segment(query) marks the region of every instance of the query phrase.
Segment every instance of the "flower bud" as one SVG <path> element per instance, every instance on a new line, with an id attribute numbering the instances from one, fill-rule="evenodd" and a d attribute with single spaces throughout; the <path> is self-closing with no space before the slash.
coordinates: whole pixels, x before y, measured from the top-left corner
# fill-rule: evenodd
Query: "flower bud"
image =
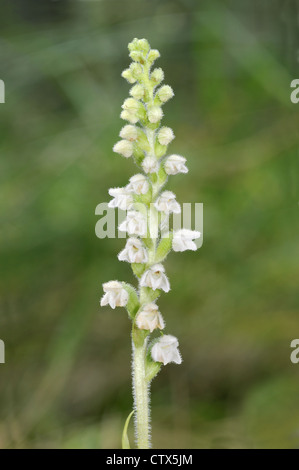
<path id="1" fill-rule="evenodd" d="M 149 121 L 152 123 L 156 123 L 160 121 L 161 120 L 163 116 L 163 112 L 161 108 L 157 106 L 151 106 L 153 107 L 149 108 L 147 113 Z"/>
<path id="2" fill-rule="evenodd" d="M 152 63 L 157 59 L 161 56 L 160 55 L 159 51 L 155 49 L 151 49 L 148 55 L 147 60 L 151 63 Z"/>
<path id="3" fill-rule="evenodd" d="M 136 79 L 134 78 L 130 69 L 127 69 L 123 71 L 121 75 L 124 78 L 130 83 L 132 84 L 136 82 Z"/>
<path id="4" fill-rule="evenodd" d="M 133 50 L 135 51 L 130 52 L 129 56 L 131 57 L 133 61 L 138 62 L 144 61 L 143 60 L 142 54 L 138 51 Z"/>
<path id="5" fill-rule="evenodd" d="M 136 317 L 136 324 L 139 329 L 149 330 L 151 333 L 157 328 L 161 329 L 165 329 L 165 324 L 157 305 L 153 303 L 150 303 L 143 306 L 139 312 Z"/>
<path id="6" fill-rule="evenodd" d="M 127 158 L 131 157 L 133 153 L 133 144 L 127 140 L 121 140 L 114 145 L 113 150 L 114 152 L 119 154 Z"/>
<path id="7" fill-rule="evenodd" d="M 162 127 L 158 133 L 158 140 L 161 145 L 168 145 L 175 137 L 172 129 L 168 127 Z"/>
<path id="8" fill-rule="evenodd" d="M 125 139 L 132 142 L 137 140 L 138 136 L 138 131 L 136 127 L 132 125 L 126 125 L 121 129 L 120 134 L 119 134 L 122 139 Z"/>
<path id="9" fill-rule="evenodd" d="M 151 79 L 154 83 L 156 85 L 160 84 L 163 81 L 164 77 L 164 73 L 162 69 L 161 68 L 158 68 L 154 69 L 150 76 Z"/>
<path id="10" fill-rule="evenodd" d="M 130 66 L 130 70 L 132 74 L 133 77 L 137 79 L 140 78 L 143 73 L 143 69 L 141 65 L 139 63 L 133 62 Z"/>
<path id="11" fill-rule="evenodd" d="M 174 96 L 174 93 L 172 88 L 168 85 L 164 85 L 159 89 L 157 93 L 159 98 L 160 98 L 161 102 L 165 103 L 166 102 Z"/>
<path id="12" fill-rule="evenodd" d="M 137 84 L 133 86 L 130 91 L 130 95 L 137 100 L 143 99 L 144 97 L 144 88 L 141 84 Z"/>
<path id="13" fill-rule="evenodd" d="M 139 107 L 139 103 L 136 99 L 132 98 L 127 98 L 124 102 L 122 106 L 122 108 L 131 112 L 138 112 Z"/>
<path id="14" fill-rule="evenodd" d="M 126 111 L 128 110 L 123 110 L 120 115 L 121 119 L 126 120 L 133 124 L 135 124 L 137 123 L 139 119 L 137 114 L 132 112 Z"/>
<path id="15" fill-rule="evenodd" d="M 143 170 L 144 168 L 145 173 L 155 173 L 158 171 L 159 167 L 159 165 L 157 159 L 153 157 L 148 156 L 143 160 L 142 164 Z"/>
<path id="16" fill-rule="evenodd" d="M 177 338 L 171 335 L 163 335 L 154 345 L 151 350 L 151 355 L 153 360 L 157 362 L 162 362 L 165 366 L 169 363 L 173 362 L 177 364 L 181 364 L 182 360 L 178 348 L 179 344 Z"/>
<path id="17" fill-rule="evenodd" d="M 149 52 L 150 46 L 147 40 L 145 39 L 139 39 L 141 40 L 137 40 L 136 49 L 141 51 L 145 53 Z"/>

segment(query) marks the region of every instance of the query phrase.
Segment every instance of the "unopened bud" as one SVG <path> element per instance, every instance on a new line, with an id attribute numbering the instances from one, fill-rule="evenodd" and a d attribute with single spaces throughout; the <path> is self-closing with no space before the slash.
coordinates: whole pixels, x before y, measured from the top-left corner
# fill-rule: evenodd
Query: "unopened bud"
<path id="1" fill-rule="evenodd" d="M 174 95 L 173 89 L 168 85 L 164 85 L 157 91 L 158 96 L 163 103 L 167 102 L 170 98 L 171 99 Z"/>
<path id="2" fill-rule="evenodd" d="M 136 82 L 136 79 L 134 78 L 130 69 L 127 69 L 123 71 L 121 75 L 124 78 L 130 83 L 132 84 Z"/>
<path id="3" fill-rule="evenodd" d="M 162 127 L 159 132 L 158 135 L 158 140 L 161 145 L 168 145 L 175 137 L 172 129 L 168 127 Z"/>
<path id="4" fill-rule="evenodd" d="M 139 63 L 133 62 L 130 66 L 130 70 L 132 74 L 133 77 L 137 79 L 140 78 L 143 72 L 143 68 L 142 67 Z"/>
<path id="5" fill-rule="evenodd" d="M 143 99 L 144 97 L 144 88 L 141 84 L 137 84 L 133 86 L 130 91 L 130 95 L 137 100 Z"/>
<path id="6" fill-rule="evenodd" d="M 154 61 L 160 57 L 160 54 L 158 50 L 154 49 L 151 49 L 149 53 L 147 58 L 149 62 L 153 63 Z"/>
<path id="7" fill-rule="evenodd" d="M 149 108 L 147 113 L 149 121 L 152 123 L 156 123 L 160 121 L 162 119 L 163 115 L 162 109 L 161 108 L 157 106 L 152 106 L 154 107 Z"/>
<path id="8" fill-rule="evenodd" d="M 115 152 L 127 158 L 131 157 L 133 153 L 133 143 L 127 140 L 121 140 L 114 145 L 113 150 Z"/>
<path id="9" fill-rule="evenodd" d="M 135 124 L 137 123 L 139 119 L 137 114 L 133 112 L 131 112 L 127 110 L 123 110 L 120 115 L 121 119 L 129 121 L 131 124 Z"/>
<path id="10" fill-rule="evenodd" d="M 137 100 L 133 98 L 127 98 L 124 102 L 122 106 L 123 109 L 132 112 L 137 112 L 139 107 L 139 104 Z"/>
<path id="11" fill-rule="evenodd" d="M 138 132 L 136 127 L 132 125 L 126 125 L 121 129 L 120 134 L 119 134 L 122 139 L 125 139 L 132 142 L 133 141 L 137 140 L 138 136 Z"/>
<path id="12" fill-rule="evenodd" d="M 164 77 L 164 73 L 162 69 L 161 68 L 157 68 L 155 69 L 154 69 L 150 76 L 152 81 L 156 84 L 160 84 L 163 81 Z"/>

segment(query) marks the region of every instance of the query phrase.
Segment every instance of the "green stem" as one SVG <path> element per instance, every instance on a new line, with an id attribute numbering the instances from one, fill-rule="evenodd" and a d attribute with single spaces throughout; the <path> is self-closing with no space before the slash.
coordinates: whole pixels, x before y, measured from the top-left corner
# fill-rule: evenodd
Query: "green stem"
<path id="1" fill-rule="evenodd" d="M 136 436 L 138 449 L 147 449 L 150 447 L 149 434 L 149 403 L 148 384 L 145 378 L 145 368 L 146 346 L 146 339 L 141 346 L 136 346 L 133 341 L 133 384 L 134 394 L 135 416 Z"/>

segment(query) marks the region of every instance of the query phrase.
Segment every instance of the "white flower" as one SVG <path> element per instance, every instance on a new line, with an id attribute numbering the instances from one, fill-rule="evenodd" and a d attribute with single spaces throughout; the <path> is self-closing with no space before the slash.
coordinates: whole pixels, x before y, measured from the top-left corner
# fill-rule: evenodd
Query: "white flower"
<path id="1" fill-rule="evenodd" d="M 188 169 L 185 164 L 186 160 L 187 159 L 183 157 L 178 155 L 170 155 L 166 160 L 164 166 L 165 170 L 168 175 L 175 175 L 179 173 L 187 173 Z"/>
<path id="2" fill-rule="evenodd" d="M 121 261 L 126 261 L 130 263 L 145 263 L 148 261 L 148 257 L 147 252 L 141 240 L 137 238 L 133 237 L 128 239 L 125 248 L 119 253 L 118 258 Z"/>
<path id="3" fill-rule="evenodd" d="M 187 229 L 182 229 L 175 232 L 173 237 L 172 246 L 173 250 L 177 252 L 181 252 L 187 250 L 193 250 L 193 251 L 197 250 L 197 248 L 196 243 L 192 240 L 199 238 L 200 238 L 201 234 L 200 232 Z"/>
<path id="4" fill-rule="evenodd" d="M 149 157 L 144 158 L 142 165 L 143 168 L 146 173 L 153 173 L 158 171 L 159 167 L 158 160 L 157 162 L 156 158 L 148 156 Z"/>
<path id="5" fill-rule="evenodd" d="M 161 120 L 163 116 L 163 112 L 161 108 L 157 106 L 151 106 L 153 107 L 149 108 L 147 113 L 149 121 L 152 123 L 156 123 Z"/>
<path id="6" fill-rule="evenodd" d="M 171 335 L 163 335 L 154 345 L 151 350 L 151 354 L 152 358 L 155 362 L 162 362 L 165 366 L 169 363 L 173 362 L 177 364 L 182 364 L 182 359 L 178 349 L 179 343 L 177 338 Z"/>
<path id="7" fill-rule="evenodd" d="M 158 306 L 154 303 L 150 303 L 143 306 L 141 310 L 138 314 L 136 318 L 136 323 L 139 329 L 151 330 L 149 331 L 153 333 L 153 330 L 158 328 L 163 329 L 165 328 L 165 324 L 161 314 L 158 309 Z"/>
<path id="8" fill-rule="evenodd" d="M 154 205 L 157 210 L 165 212 L 167 214 L 172 213 L 170 212 L 176 213 L 180 213 L 181 209 L 179 204 L 176 200 L 175 198 L 175 194 L 170 191 L 164 191 L 158 198 L 155 203 Z"/>
<path id="9" fill-rule="evenodd" d="M 128 191 L 131 191 L 138 195 L 146 194 L 148 192 L 149 188 L 149 184 L 147 179 L 144 175 L 140 174 L 136 174 L 130 178 L 129 183 L 126 187 Z"/>
<path id="10" fill-rule="evenodd" d="M 127 140 L 121 140 L 114 145 L 113 150 L 115 152 L 127 158 L 131 157 L 133 153 L 133 143 Z"/>
<path id="11" fill-rule="evenodd" d="M 136 127 L 132 125 L 126 125 L 121 129 L 120 134 L 119 134 L 122 139 L 125 139 L 132 142 L 138 139 L 138 132 Z"/>
<path id="12" fill-rule="evenodd" d="M 168 127 L 162 127 L 159 132 L 158 135 L 158 140 L 161 145 L 168 145 L 175 137 L 172 129 Z"/>
<path id="13" fill-rule="evenodd" d="M 103 284 L 103 289 L 105 293 L 100 302 L 101 306 L 110 305 L 114 309 L 119 306 L 126 306 L 129 296 L 128 292 L 123 288 L 122 284 L 118 281 L 110 281 Z"/>
<path id="14" fill-rule="evenodd" d="M 165 291 L 165 292 L 169 292 L 170 288 L 170 285 L 167 277 L 165 274 L 165 270 L 162 264 L 157 264 L 155 265 L 154 265 L 142 275 L 142 277 L 140 281 L 140 286 L 149 287 L 154 290 L 159 289 L 161 289 Z"/>
<path id="15" fill-rule="evenodd" d="M 113 197 L 115 199 L 113 199 L 108 203 L 108 207 L 111 208 L 118 208 L 122 210 L 127 210 L 131 208 L 133 204 L 133 198 L 132 196 L 126 188 L 112 188 L 110 189 L 109 190 L 109 195 Z"/>
<path id="16" fill-rule="evenodd" d="M 119 229 L 121 231 L 126 231 L 129 235 L 133 235 L 146 236 L 147 232 L 147 223 L 146 219 L 143 214 L 139 212 L 132 210 L 134 211 L 129 211 L 125 220 L 120 224 Z"/>

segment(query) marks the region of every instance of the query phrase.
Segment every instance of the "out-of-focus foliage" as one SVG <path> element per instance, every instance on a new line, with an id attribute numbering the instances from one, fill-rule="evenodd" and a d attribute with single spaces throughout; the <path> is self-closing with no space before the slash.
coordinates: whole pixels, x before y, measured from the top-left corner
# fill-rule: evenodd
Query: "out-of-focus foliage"
<path id="1" fill-rule="evenodd" d="M 181 366 L 169 365 L 153 384 L 152 397 L 153 446 L 163 448 L 278 448 L 296 448 L 299 444 L 299 367 L 290 362 L 290 340 L 299 336 L 298 261 L 299 249 L 298 196 L 298 107 L 290 102 L 290 81 L 297 76 L 298 14 L 296 3 L 267 0 L 228 1 L 154 0 L 19 1 L 1 3 L 0 77 L 6 83 L 6 103 L 0 106 L 0 207 L 1 297 L 0 336 L 6 344 L 6 365 L 0 365 L 0 448 L 108 448 L 119 447 L 124 420 L 132 407 L 130 369 L 130 330 L 124 309 L 100 309 L 101 283 L 114 278 L 134 282 L 128 266 L 115 258 L 125 242 L 117 239 L 97 239 L 94 232 L 96 204 L 107 200 L 108 187 L 124 185 L 134 170 L 133 163 L 111 153 L 121 125 L 120 107 L 129 87 L 119 75 L 128 63 L 126 44 L 134 37 L 146 37 L 162 54 L 161 62 L 168 82 L 177 94 L 165 108 L 165 125 L 172 126 L 177 136 L 170 149 L 187 157 L 190 174 L 173 177 L 170 184 L 180 202 L 204 202 L 204 245 L 196 254 L 188 252 L 168 259 L 166 265 L 173 290 L 160 303 L 169 331 L 179 337 L 184 362 Z"/>

